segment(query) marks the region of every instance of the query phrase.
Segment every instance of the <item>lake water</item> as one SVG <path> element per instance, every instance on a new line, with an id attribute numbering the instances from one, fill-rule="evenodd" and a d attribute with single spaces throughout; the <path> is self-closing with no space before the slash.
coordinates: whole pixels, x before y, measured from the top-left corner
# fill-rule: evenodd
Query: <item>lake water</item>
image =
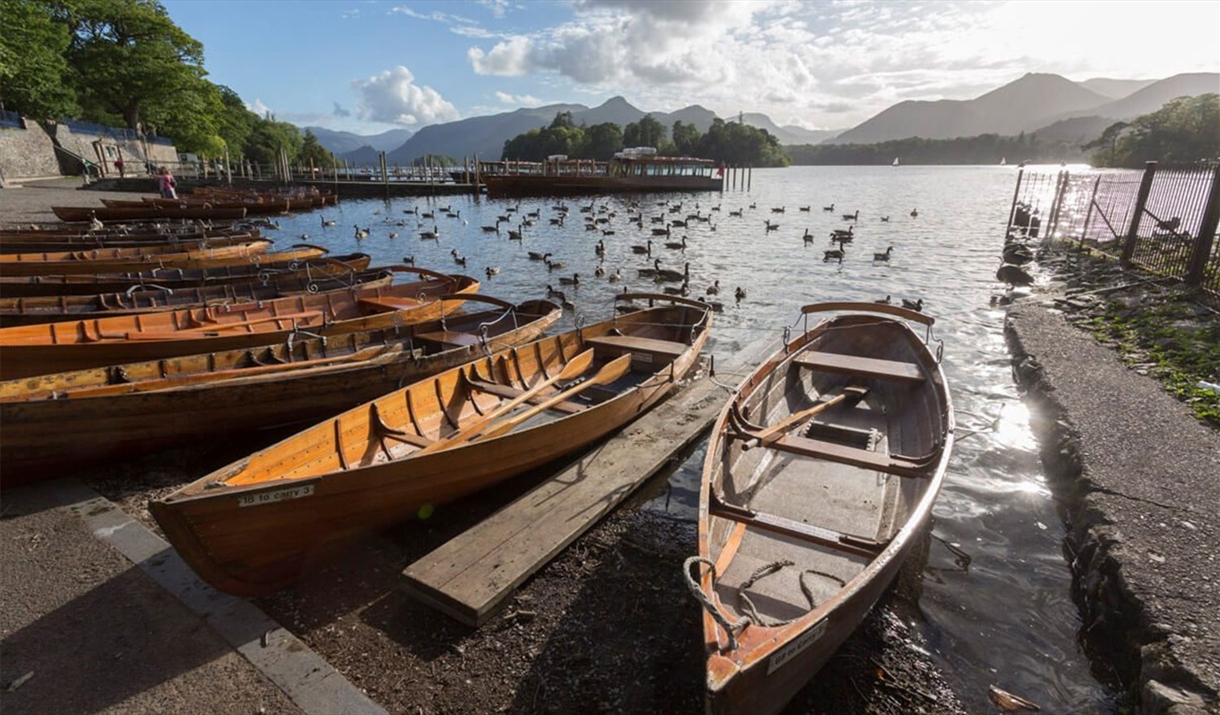
<path id="1" fill-rule="evenodd" d="M 933 538 L 920 608 L 925 621 L 918 625 L 971 712 L 991 712 L 986 690 L 991 683 L 1031 700 L 1050 713 L 1114 713 L 1116 695 L 1096 680 L 1078 642 L 1079 616 L 1070 594 L 1071 578 L 1062 550 L 1064 528 L 1043 473 L 1025 407 L 1017 394 L 1003 333 L 1004 311 L 991 306 L 991 298 L 1004 289 L 994 278 L 1017 171 L 1012 167 L 902 167 L 798 167 L 753 171 L 751 190 L 708 194 L 506 200 L 467 196 L 349 201 L 320 213 L 337 224 L 324 228 L 317 212 L 278 219 L 282 230 L 268 233 L 280 246 L 303 239 L 341 253 L 364 250 L 378 266 L 412 256 L 417 266 L 471 274 L 483 280 L 482 292 L 513 301 L 546 296 L 547 284 L 563 290 L 576 307 L 555 330 L 571 329 L 576 316 L 588 323 L 609 317 L 615 292 L 623 290 L 660 292 L 660 287 L 636 272 L 661 257 L 662 267 L 681 271 L 689 264 L 691 296 L 700 297 L 718 279 L 724 311 L 717 315 L 708 348 L 719 374 L 747 372 L 758 357 L 775 349 L 785 327 L 794 325 L 803 304 L 827 300 L 923 299 L 924 311 L 938 318 L 934 333 L 944 341 L 944 365 L 961 431 L 998 419 L 998 428 L 958 442 L 935 512 Z M 669 492 L 648 507 L 693 520 L 702 455 L 699 451 L 673 476 Z M 843 261 L 823 261 L 830 231 L 850 226 L 840 215 L 860 212 Z M 672 237 L 652 237 L 650 216 L 664 215 L 667 221 L 699 212 L 713 218 L 672 230 Z M 622 280 L 614 284 L 596 276 L 596 242 L 604 241 L 606 275 L 621 269 Z M 536 225 L 523 228 L 523 241 L 509 241 L 506 233 L 532 211 L 541 213 Z M 461 213 L 459 218 L 418 219 L 404 210 L 432 211 L 447 206 Z M 527 253 L 546 252 L 567 267 L 552 271 Z M 572 208 L 564 226 L 550 224 L 560 202 Z M 636 202 L 645 216 L 643 230 L 626 220 Z M 585 230 L 586 216 L 610 218 L 598 227 L 614 234 Z M 482 231 L 500 215 L 513 217 L 497 234 Z M 559 277 L 579 273 L 579 287 L 559 286 Z M 652 239 L 652 258 L 630 250 Z M 436 226 L 440 240 L 422 240 L 418 235 Z M 687 236 L 685 252 L 663 246 Z M 455 265 L 453 250 L 468 260 L 465 270 Z M 657 204 L 682 201 L 678 214 Z M 890 262 L 872 259 L 892 245 Z M 734 302 L 735 288 L 745 289 L 745 300 Z M 370 231 L 362 241 L 355 238 L 356 227 Z M 485 278 L 487 267 L 500 268 L 497 276 Z M 766 231 L 766 220 L 779 224 L 778 230 Z M 592 204 L 593 214 L 577 211 Z"/>

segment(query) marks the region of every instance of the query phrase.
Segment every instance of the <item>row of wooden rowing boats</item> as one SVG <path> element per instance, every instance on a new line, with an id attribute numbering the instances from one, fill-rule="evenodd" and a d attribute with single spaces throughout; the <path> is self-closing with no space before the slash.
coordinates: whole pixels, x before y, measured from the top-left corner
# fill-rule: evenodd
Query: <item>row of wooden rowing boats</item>
<path id="1" fill-rule="evenodd" d="M 347 287 L 221 308 L 191 308 L 0 329 L 0 374 L 0 402 L 0 474 L 6 486 L 62 469 L 261 428 L 307 423 L 304 429 L 151 502 L 148 508 L 174 547 L 203 579 L 228 593 L 255 596 L 285 587 L 368 532 L 399 522 L 586 447 L 655 405 L 689 374 L 710 333 L 713 315 L 706 304 L 667 295 L 620 295 L 633 309 L 555 336 L 542 333 L 559 318 L 558 307 L 540 300 L 515 305 L 477 295 L 477 281 L 416 268 L 413 284 Z M 806 316 L 828 315 L 769 357 L 737 388 L 718 419 L 707 450 L 699 506 L 699 554 L 685 565 L 689 585 L 701 604 L 709 712 L 777 713 L 864 618 L 915 543 L 939 490 L 953 443 L 953 414 L 938 357 L 929 348 L 931 317 L 879 304 L 832 303 L 806 306 Z M 909 324 L 927 326 L 922 337 Z"/>
<path id="2" fill-rule="evenodd" d="M 102 199 L 103 207 L 52 207 L 52 211 L 63 222 L 92 222 L 185 219 L 231 220 L 244 218 L 248 215 L 282 213 L 298 210 L 311 210 L 336 203 L 335 195 L 317 191 L 269 192 L 236 191 L 215 187 L 196 187 L 190 195 L 175 199 L 149 198 L 137 201 Z"/>

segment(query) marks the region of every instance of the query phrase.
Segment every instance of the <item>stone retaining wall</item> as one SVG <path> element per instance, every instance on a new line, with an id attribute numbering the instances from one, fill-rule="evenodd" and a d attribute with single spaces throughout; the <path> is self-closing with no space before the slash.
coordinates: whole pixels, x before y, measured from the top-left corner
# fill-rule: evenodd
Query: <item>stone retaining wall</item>
<path id="1" fill-rule="evenodd" d="M 53 143 L 51 139 L 39 124 L 30 120 L 26 120 L 26 129 L 0 127 L 0 173 L 7 182 L 27 178 L 60 176 L 60 169 Z"/>

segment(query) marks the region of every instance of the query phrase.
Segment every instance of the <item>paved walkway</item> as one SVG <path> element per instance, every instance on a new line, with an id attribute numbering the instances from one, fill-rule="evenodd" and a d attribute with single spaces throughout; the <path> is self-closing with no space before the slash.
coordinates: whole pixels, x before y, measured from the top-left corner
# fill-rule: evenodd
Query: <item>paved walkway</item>
<path id="1" fill-rule="evenodd" d="M 1039 409 L 1034 418 L 1051 472 L 1059 471 L 1070 517 L 1069 539 L 1076 551 L 1075 570 L 1086 592 L 1085 627 L 1111 631 L 1119 642 L 1125 641 L 1139 674 L 1135 686 L 1146 713 L 1220 713 L 1220 555 L 1220 434 L 1199 421 L 1155 381 L 1126 368 L 1113 351 L 1096 343 L 1090 335 L 1069 325 L 1062 315 L 1029 301 L 1011 308 L 1008 326 L 1019 379 Z"/>

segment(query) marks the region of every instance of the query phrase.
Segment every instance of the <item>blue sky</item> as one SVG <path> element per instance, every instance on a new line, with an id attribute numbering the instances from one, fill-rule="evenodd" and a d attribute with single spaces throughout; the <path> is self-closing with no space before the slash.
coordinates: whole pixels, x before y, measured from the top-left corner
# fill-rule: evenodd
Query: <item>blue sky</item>
<path id="1" fill-rule="evenodd" d="M 1181 72 L 1220 72 L 1220 1 L 1155 2 L 934 0 L 909 2 L 758 0 L 496 0 L 410 1 L 165 0 L 171 19 L 204 45 L 211 80 L 232 87 L 255 111 L 271 110 L 280 120 L 370 134 L 563 101 L 594 106 L 618 94 L 645 111 L 671 111 L 697 103 L 725 116 L 741 111 L 766 113 L 778 123 L 830 129 L 848 129 L 901 100 L 969 99 L 1031 72 L 1053 72 L 1075 80 L 1164 78 Z"/>

